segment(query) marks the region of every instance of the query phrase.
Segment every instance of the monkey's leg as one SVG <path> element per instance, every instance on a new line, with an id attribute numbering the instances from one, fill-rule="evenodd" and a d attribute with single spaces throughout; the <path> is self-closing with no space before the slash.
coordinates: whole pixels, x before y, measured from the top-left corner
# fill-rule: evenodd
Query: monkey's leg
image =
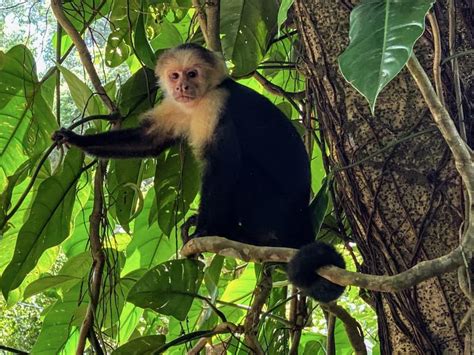
<path id="1" fill-rule="evenodd" d="M 154 137 L 148 135 L 143 127 L 120 130 L 90 135 L 79 135 L 69 130 L 62 129 L 54 133 L 53 140 L 62 143 L 70 144 L 75 146 L 94 156 L 106 158 L 122 158 L 145 157 L 150 157 L 159 155 L 163 150 L 175 143 L 175 139 L 168 136 Z"/>

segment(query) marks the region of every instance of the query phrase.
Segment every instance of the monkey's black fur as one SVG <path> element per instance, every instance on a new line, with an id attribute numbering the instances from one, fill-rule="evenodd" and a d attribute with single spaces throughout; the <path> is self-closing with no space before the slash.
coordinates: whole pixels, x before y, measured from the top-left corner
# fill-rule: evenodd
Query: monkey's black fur
<path id="1" fill-rule="evenodd" d="M 320 242 L 313 242 L 313 243 L 303 246 L 298 252 L 292 260 L 288 263 L 287 268 L 288 277 L 291 283 L 300 288 L 308 295 L 321 302 L 329 302 L 338 298 L 344 292 L 344 287 L 335 284 L 320 276 L 313 272 L 300 272 L 300 270 L 315 270 L 323 266 L 330 265 L 334 265 L 341 268 L 345 268 L 345 263 L 341 255 L 337 253 L 333 247 L 327 244 Z"/>
<path id="2" fill-rule="evenodd" d="M 315 269 L 329 264 L 345 267 L 342 258 L 332 247 L 322 243 L 314 243 L 314 234 L 309 213 L 310 171 L 308 157 L 301 139 L 295 128 L 280 110 L 267 99 L 254 91 L 228 78 L 218 86 L 229 92 L 224 109 L 218 120 L 212 139 L 199 153 L 204 162 L 202 175 L 201 198 L 196 229 L 193 237 L 216 235 L 256 245 L 301 248 L 295 259 L 288 264 L 288 274 L 291 281 L 317 300 L 326 302 L 336 299 L 345 289 L 316 275 Z M 159 155 L 163 150 L 186 138 L 166 136 L 156 137 L 147 134 L 150 122 L 146 118 L 139 128 L 82 136 L 63 129 L 54 134 L 53 139 L 75 145 L 96 156 L 109 158 L 150 157 Z M 199 54 L 206 58 L 207 50 L 199 49 Z"/>

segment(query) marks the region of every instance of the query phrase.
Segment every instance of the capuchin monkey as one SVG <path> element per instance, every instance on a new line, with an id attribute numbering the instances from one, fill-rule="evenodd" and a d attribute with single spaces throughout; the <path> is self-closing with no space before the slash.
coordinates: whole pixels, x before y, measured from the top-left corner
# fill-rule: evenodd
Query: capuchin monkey
<path id="1" fill-rule="evenodd" d="M 54 133 L 52 138 L 57 142 L 75 146 L 94 156 L 105 158 L 155 157 L 172 145 L 184 141 L 190 146 L 194 154 L 202 163 L 202 175 L 201 198 L 194 237 L 217 235 L 254 245 L 287 247 L 300 249 L 296 256 L 286 267 L 290 281 L 318 301 L 327 302 L 334 300 L 342 294 L 344 287 L 332 283 L 316 274 L 315 270 L 327 264 L 345 268 L 344 259 L 329 245 L 315 241 L 309 210 L 310 182 L 310 170 L 308 156 L 299 134 L 284 114 L 265 97 L 229 78 L 224 62 L 221 56 L 195 44 L 185 44 L 166 51 L 159 57 L 155 71 L 165 95 L 163 101 L 144 115 L 138 128 L 120 130 L 90 135 L 79 135 L 64 128 Z"/>

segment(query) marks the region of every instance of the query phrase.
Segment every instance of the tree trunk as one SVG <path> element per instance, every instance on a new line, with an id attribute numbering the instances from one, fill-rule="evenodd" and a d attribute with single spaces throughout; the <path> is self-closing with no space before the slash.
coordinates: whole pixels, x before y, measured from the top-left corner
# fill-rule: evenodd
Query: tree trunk
<path id="1" fill-rule="evenodd" d="M 348 0 L 335 1 L 323 0 L 308 1 L 295 0 L 294 8 L 296 22 L 302 41 L 302 65 L 307 75 L 314 99 L 313 103 L 323 142 L 329 152 L 329 164 L 332 169 L 349 165 L 371 156 L 366 161 L 335 172 L 335 208 L 343 209 L 352 229 L 351 240 L 355 241 L 364 260 L 359 270 L 366 273 L 393 275 L 409 268 L 420 261 L 432 259 L 446 254 L 459 244 L 459 234 L 463 219 L 464 205 L 461 180 L 455 169 L 450 152 L 436 127 L 421 95 L 408 72 L 404 70 L 384 89 L 378 99 L 375 116 L 371 116 L 367 102 L 343 78 L 338 69 L 337 58 L 348 45 L 349 15 L 352 6 Z M 461 328 L 461 322 L 468 310 L 468 299 L 460 290 L 456 272 L 433 278 L 405 291 L 396 293 L 370 293 L 370 302 L 377 311 L 381 349 L 382 354 L 401 353 L 469 353 L 469 324 Z M 432 75 L 432 30 L 428 28 L 414 50 L 428 73 Z M 457 117 L 452 72 L 449 65 L 442 66 L 445 98 L 453 117 Z M 473 34 L 467 10 L 465 18 L 460 11 L 464 1 L 457 1 L 457 33 L 462 33 L 465 46 L 470 48 Z M 443 58 L 447 56 L 447 1 L 441 1 L 436 4 L 436 14 L 440 25 L 443 44 Z M 472 59 L 465 57 L 461 70 L 465 95 L 472 94 Z M 393 145 L 401 138 L 423 131 L 427 132 Z M 379 154 L 372 154 L 386 147 Z"/>

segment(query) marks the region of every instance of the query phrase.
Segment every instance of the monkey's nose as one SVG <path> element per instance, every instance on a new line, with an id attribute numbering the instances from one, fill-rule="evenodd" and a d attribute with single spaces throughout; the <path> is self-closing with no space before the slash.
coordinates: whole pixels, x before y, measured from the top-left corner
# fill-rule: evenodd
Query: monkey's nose
<path id="1" fill-rule="evenodd" d="M 176 91 L 180 92 L 184 92 L 183 93 L 188 91 L 189 90 L 189 86 L 187 85 L 179 85 L 176 87 Z"/>

